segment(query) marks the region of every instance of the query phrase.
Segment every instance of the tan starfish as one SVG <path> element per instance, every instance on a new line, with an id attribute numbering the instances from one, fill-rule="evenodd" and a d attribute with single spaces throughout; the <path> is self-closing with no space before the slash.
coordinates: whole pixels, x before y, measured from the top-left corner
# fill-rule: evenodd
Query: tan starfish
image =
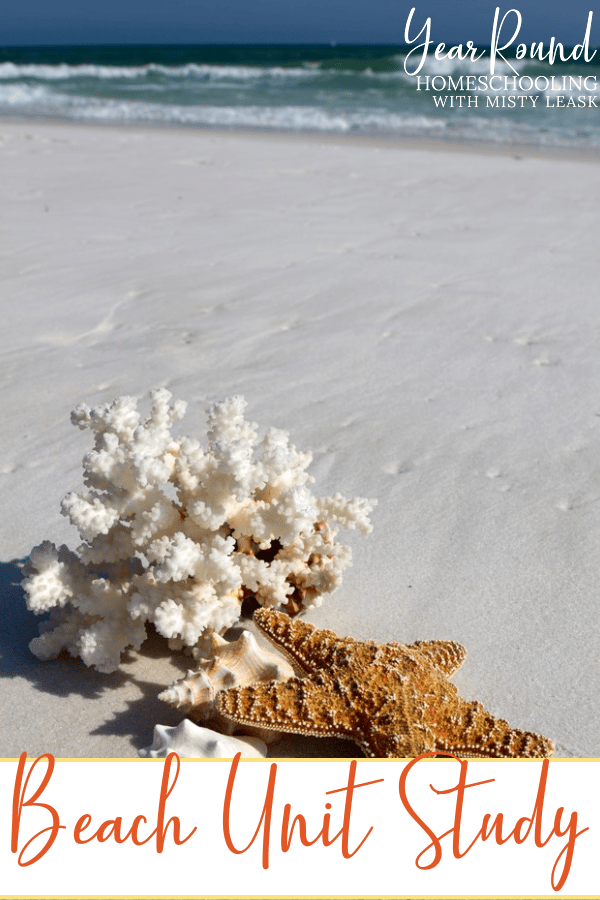
<path id="1" fill-rule="evenodd" d="M 413 757 L 425 752 L 452 752 L 460 756 L 485 757 L 548 757 L 555 751 L 552 742 L 536 734 L 511 729 L 507 722 L 488 713 L 479 702 L 465 702 L 448 679 L 463 663 L 467 651 L 458 643 L 447 641 L 427 641 L 406 645 L 395 643 L 378 645 L 372 641 L 358 641 L 350 637 L 340 638 L 333 632 L 290 618 L 286 614 L 262 608 L 255 613 L 254 620 L 270 641 L 306 674 L 283 682 L 270 682 L 230 689 L 219 694 L 216 703 L 223 714 L 238 723 L 300 734 L 353 739 L 369 757 Z"/>

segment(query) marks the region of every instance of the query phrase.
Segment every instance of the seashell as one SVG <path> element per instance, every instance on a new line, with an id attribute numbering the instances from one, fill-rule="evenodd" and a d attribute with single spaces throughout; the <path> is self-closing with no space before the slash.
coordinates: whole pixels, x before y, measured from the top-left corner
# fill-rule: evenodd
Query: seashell
<path id="1" fill-rule="evenodd" d="M 171 727 L 157 724 L 154 729 L 154 737 L 152 746 L 138 750 L 139 756 L 147 758 L 165 758 L 170 752 L 176 752 L 180 758 L 232 758 L 240 751 L 243 758 L 264 758 L 267 753 L 266 744 L 258 738 L 253 737 L 237 738 L 220 734 L 209 729 L 196 725 L 188 719 L 184 719 L 177 727 Z"/>
<path id="2" fill-rule="evenodd" d="M 217 693 L 232 687 L 276 680 L 284 681 L 295 675 L 294 669 L 287 660 L 275 652 L 260 646 L 251 631 L 243 631 L 237 640 L 230 642 L 215 633 L 210 634 L 210 658 L 199 660 L 197 671 L 188 671 L 186 676 L 159 694 L 159 698 L 175 707 L 184 709 L 196 721 L 210 723 L 226 734 L 231 734 L 240 727 L 214 710 Z M 260 729 L 255 732 L 269 744 L 280 735 L 276 732 L 268 732 Z"/>

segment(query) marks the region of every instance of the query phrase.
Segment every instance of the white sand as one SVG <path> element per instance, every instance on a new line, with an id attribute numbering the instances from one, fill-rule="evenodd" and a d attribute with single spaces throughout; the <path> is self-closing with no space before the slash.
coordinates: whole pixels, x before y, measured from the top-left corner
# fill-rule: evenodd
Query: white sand
<path id="1" fill-rule="evenodd" d="M 27 650 L 38 623 L 25 609 L 12 564 L 44 538 L 77 546 L 77 537 L 58 509 L 65 492 L 82 487 L 80 461 L 90 439 L 68 423 L 71 407 L 164 386 L 190 403 L 183 428 L 204 438 L 204 407 L 215 399 L 243 392 L 255 421 L 288 429 L 297 447 L 314 451 L 315 492 L 378 497 L 372 536 L 354 539 L 355 562 L 339 592 L 308 616 L 320 626 L 381 641 L 452 638 L 468 647 L 468 660 L 455 680 L 465 698 L 477 698 L 516 727 L 538 731 L 556 740 L 559 756 L 600 756 L 597 601 L 600 594 L 600 262 L 596 232 L 600 171 L 597 163 L 421 149 L 381 143 L 166 131 L 136 131 L 35 124 L 0 124 L 3 431 L 0 435 L 2 623 L 1 755 L 130 756 L 150 740 L 155 721 L 173 725 L 179 717 L 155 698 L 184 665 L 158 640 L 127 660 L 119 674 L 105 677 L 69 658 L 41 664 Z M 278 751 L 283 755 L 354 754 L 354 745 L 290 739 Z"/>

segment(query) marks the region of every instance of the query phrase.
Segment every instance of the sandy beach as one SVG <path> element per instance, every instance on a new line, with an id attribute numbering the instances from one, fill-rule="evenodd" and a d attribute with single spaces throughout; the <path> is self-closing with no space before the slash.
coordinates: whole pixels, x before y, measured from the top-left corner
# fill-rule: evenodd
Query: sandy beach
<path id="1" fill-rule="evenodd" d="M 68 657 L 43 664 L 27 649 L 39 622 L 25 607 L 16 563 L 44 539 L 77 547 L 78 535 L 58 509 L 65 493 L 82 488 L 81 460 L 90 440 L 69 423 L 71 408 L 164 387 L 189 403 L 184 430 L 205 441 L 205 407 L 216 400 L 241 392 L 248 400 L 248 416 L 262 427 L 285 428 L 299 449 L 312 450 L 316 492 L 377 498 L 371 536 L 351 538 L 355 558 L 340 590 L 306 617 L 319 626 L 377 641 L 448 638 L 466 645 L 468 659 L 454 680 L 464 698 L 476 699 L 515 726 L 552 737 L 560 757 L 596 757 L 600 753 L 597 597 L 600 592 L 600 304 L 596 222 L 600 169 L 595 159 L 541 158 L 522 150 L 494 154 L 378 141 L 2 122 L 0 130 L 2 212 L 0 258 L 3 429 L 0 436 L 2 628 L 1 756 L 130 757 L 150 742 L 155 723 L 176 724 L 180 717 L 156 697 L 187 665 L 156 636 L 125 659 L 120 672 L 103 676 Z M 354 756 L 354 744 L 297 737 L 278 746 L 280 756 Z"/>

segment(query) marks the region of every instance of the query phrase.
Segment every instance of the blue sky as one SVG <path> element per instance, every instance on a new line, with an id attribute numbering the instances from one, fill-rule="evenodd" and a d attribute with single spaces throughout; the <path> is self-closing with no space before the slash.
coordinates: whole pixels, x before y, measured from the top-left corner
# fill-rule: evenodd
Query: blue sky
<path id="1" fill-rule="evenodd" d="M 416 6 L 415 23 L 431 15 L 433 39 L 455 42 L 489 43 L 495 7 L 500 4 L 501 14 L 513 7 L 510 3 L 501 4 L 499 0 L 379 0 L 209 0 L 103 0 L 101 4 L 70 0 L 5 0 L 0 10 L 0 44 L 147 43 L 238 43 L 252 42 L 361 43 L 402 43 L 407 15 L 412 6 Z M 591 0 L 580 0 L 539 2 L 512 0 L 524 17 L 519 39 L 526 41 L 548 41 L 552 34 L 566 45 L 582 42 L 589 10 L 593 8 Z M 600 45 L 600 7 L 592 29 L 592 45 Z"/>

